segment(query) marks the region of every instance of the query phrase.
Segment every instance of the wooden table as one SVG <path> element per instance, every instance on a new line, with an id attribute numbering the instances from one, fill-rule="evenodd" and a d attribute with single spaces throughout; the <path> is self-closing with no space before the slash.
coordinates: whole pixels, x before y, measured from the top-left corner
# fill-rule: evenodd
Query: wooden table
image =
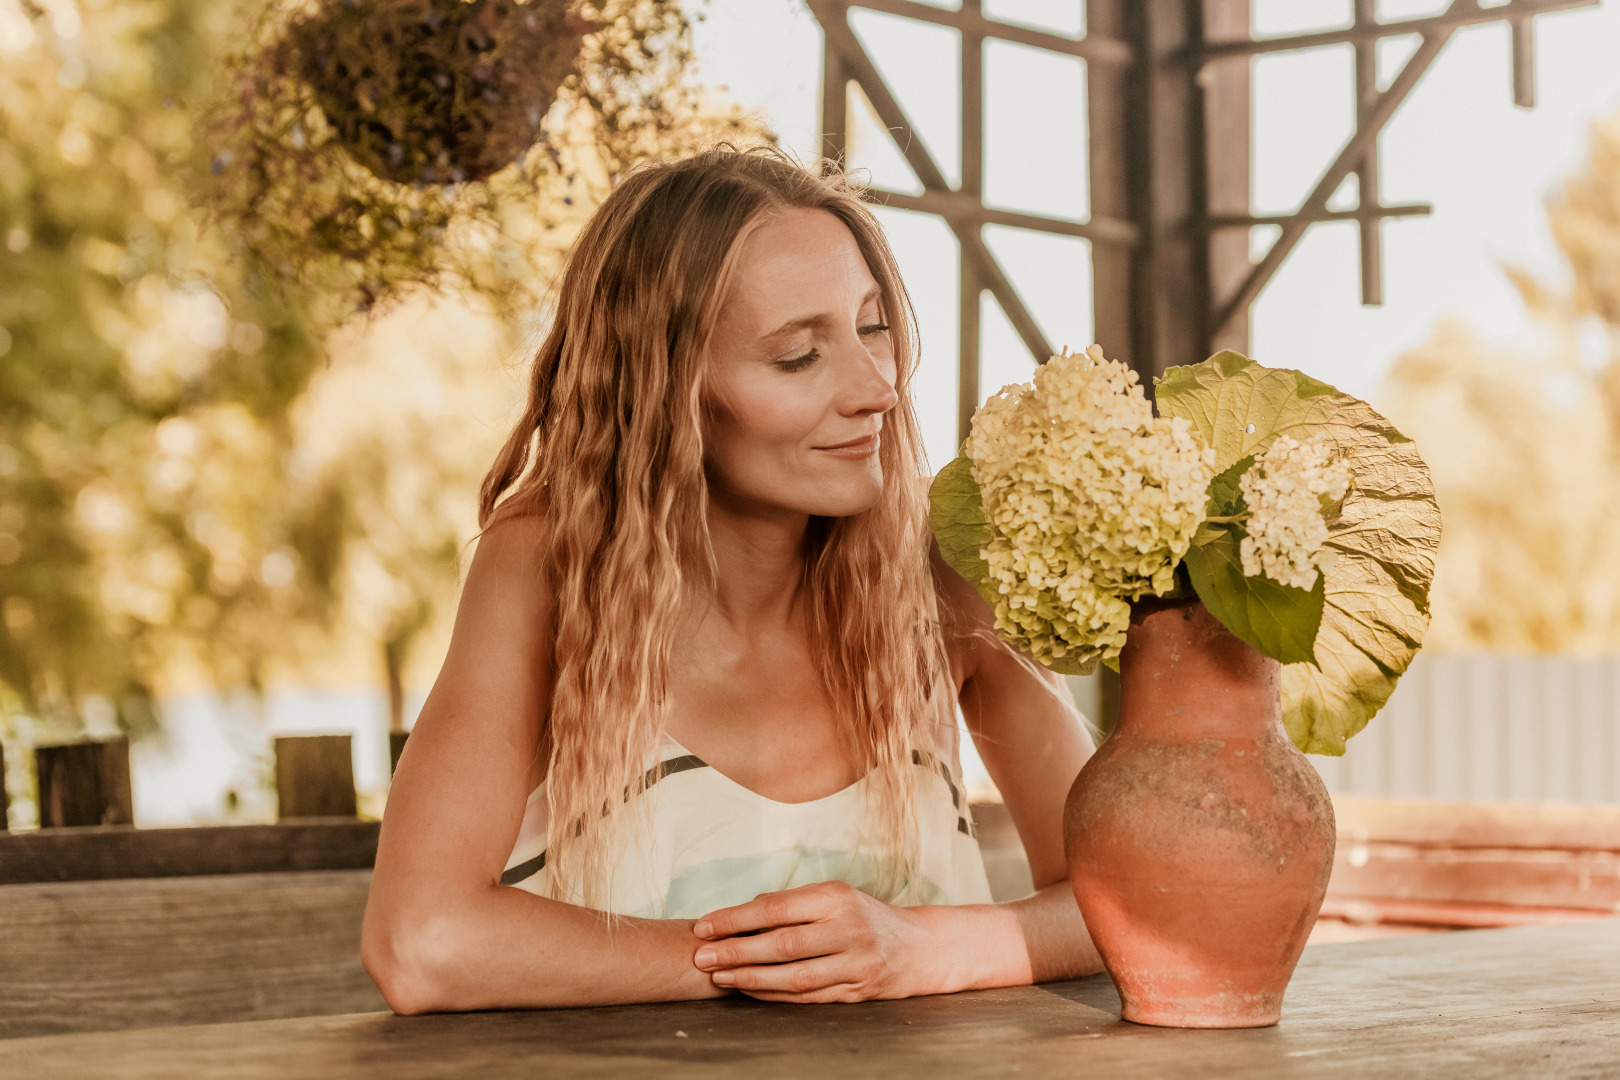
<path id="1" fill-rule="evenodd" d="M 1278 1077 L 1620 1078 L 1620 919 L 1599 923 L 1456 932 L 1415 938 L 1308 948 L 1289 991 L 1280 1027 L 1241 1031 L 1185 1031 L 1142 1027 L 1119 1021 L 1117 997 L 1105 976 L 1058 984 L 859 1005 L 782 1006 L 737 999 L 649 1006 L 398 1018 L 386 1013 L 0 1040 L 0 1074 L 10 1079 L 228 1077 L 232 1080 L 474 1078 L 656 1077 L 660 1080 L 793 1077 L 951 1080 L 960 1077 L 1240 1077 L 1256 1080 Z"/>

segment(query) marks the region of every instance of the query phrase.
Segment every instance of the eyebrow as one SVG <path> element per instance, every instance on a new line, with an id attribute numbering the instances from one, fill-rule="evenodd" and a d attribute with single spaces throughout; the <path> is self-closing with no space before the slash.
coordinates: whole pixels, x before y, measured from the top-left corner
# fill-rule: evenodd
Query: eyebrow
<path id="1" fill-rule="evenodd" d="M 788 321 L 770 332 L 761 336 L 760 341 L 768 341 L 783 337 L 802 329 L 819 324 L 827 320 L 829 316 L 824 313 L 811 315 Z M 880 286 L 874 285 L 863 298 L 859 306 L 863 308 L 874 301 L 881 298 L 882 291 Z"/>

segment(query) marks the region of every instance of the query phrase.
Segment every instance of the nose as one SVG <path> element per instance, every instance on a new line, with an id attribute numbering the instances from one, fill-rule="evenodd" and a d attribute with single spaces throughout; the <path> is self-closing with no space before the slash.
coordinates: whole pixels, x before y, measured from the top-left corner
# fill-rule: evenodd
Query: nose
<path id="1" fill-rule="evenodd" d="M 885 338 L 872 348 L 857 332 L 850 335 L 851 340 L 844 350 L 846 376 L 839 402 L 839 412 L 847 416 L 880 415 L 889 411 L 899 402 L 896 386 L 897 367 Z"/>

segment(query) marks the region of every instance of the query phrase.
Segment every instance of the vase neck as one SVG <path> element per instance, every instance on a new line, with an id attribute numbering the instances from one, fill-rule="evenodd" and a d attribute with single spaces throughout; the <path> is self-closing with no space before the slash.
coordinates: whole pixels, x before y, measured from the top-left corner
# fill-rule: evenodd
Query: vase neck
<path id="1" fill-rule="evenodd" d="M 1120 661 L 1121 681 L 1120 731 L 1151 739 L 1182 742 L 1210 739 L 1264 739 L 1282 736 L 1280 701 L 1280 664 L 1235 637 L 1197 601 L 1143 605 L 1134 613 Z"/>

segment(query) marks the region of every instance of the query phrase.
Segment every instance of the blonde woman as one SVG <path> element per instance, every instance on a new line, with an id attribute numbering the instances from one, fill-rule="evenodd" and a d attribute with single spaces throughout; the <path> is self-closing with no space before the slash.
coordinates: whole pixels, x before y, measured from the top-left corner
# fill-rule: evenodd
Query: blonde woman
<path id="1" fill-rule="evenodd" d="M 816 1002 L 905 997 L 1076 976 L 1102 968 L 1066 882 L 1060 823 L 1064 795 L 1092 747 L 1059 682 L 995 641 L 984 602 L 930 550 L 925 467 L 908 385 L 916 369 L 914 319 L 893 256 L 873 215 L 840 176 L 818 177 L 772 154 L 720 150 L 630 174 L 587 224 L 559 286 L 554 324 L 535 358 L 526 410 L 483 485 L 483 532 L 468 574 L 448 656 L 399 764 L 384 823 L 363 933 L 363 962 L 398 1013 L 689 999 L 739 992 L 770 1001 Z M 954 715 L 957 703 L 1028 850 L 1037 892 L 1014 903 L 992 904 L 960 779 Z"/>

